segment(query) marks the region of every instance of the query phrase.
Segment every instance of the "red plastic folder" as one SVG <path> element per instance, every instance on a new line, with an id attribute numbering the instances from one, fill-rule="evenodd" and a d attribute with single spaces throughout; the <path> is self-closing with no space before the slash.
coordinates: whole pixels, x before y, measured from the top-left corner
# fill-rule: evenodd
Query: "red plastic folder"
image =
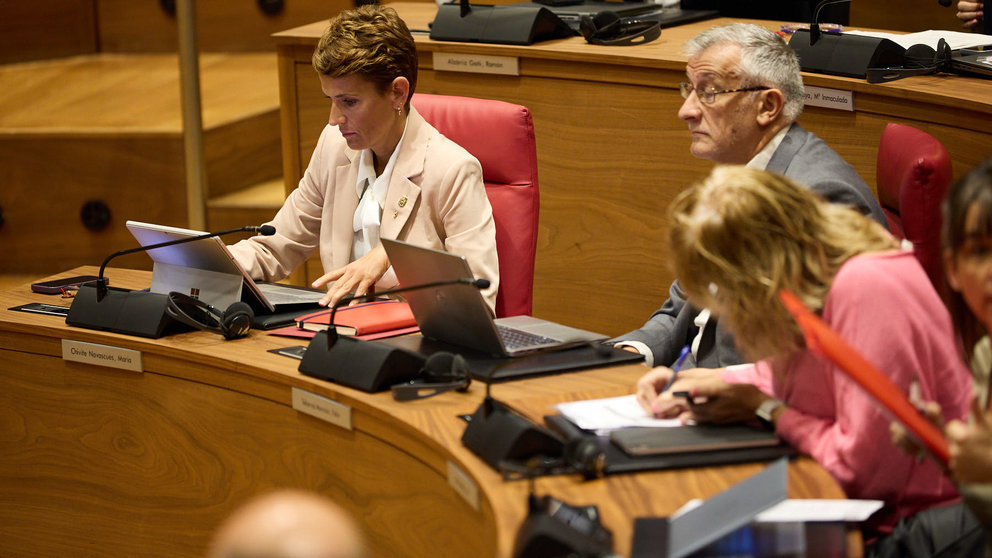
<path id="1" fill-rule="evenodd" d="M 820 318 L 803 305 L 795 295 L 783 289 L 779 292 L 779 296 L 800 327 L 809 349 L 829 359 L 839 367 L 909 429 L 934 457 L 946 466 L 949 459 L 949 451 L 947 442 L 940 430 L 926 419 L 889 378 L 846 342 Z"/>

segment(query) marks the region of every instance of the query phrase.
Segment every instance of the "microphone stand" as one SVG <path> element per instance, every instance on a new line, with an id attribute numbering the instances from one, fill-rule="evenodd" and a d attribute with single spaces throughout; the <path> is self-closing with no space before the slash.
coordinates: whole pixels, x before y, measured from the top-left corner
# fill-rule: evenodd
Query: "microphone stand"
<path id="1" fill-rule="evenodd" d="M 201 240 L 237 232 L 256 232 L 268 236 L 276 232 L 272 225 L 249 226 L 212 233 L 207 233 L 119 251 L 112 253 L 102 262 L 97 280 L 92 284 L 80 286 L 71 305 L 65 322 L 72 326 L 109 331 L 158 339 L 163 336 L 168 325 L 173 321 L 166 312 L 168 294 L 113 288 L 109 288 L 104 276 L 106 267 L 111 260 L 119 256 Z"/>
<path id="2" fill-rule="evenodd" d="M 298 369 L 303 374 L 369 392 L 385 391 L 395 384 L 407 382 L 417 377 L 426 360 L 421 354 L 387 344 L 360 340 L 350 336 L 337 335 L 334 318 L 338 308 L 355 300 L 367 300 L 380 296 L 451 285 L 464 284 L 481 290 L 490 286 L 489 279 L 455 279 L 397 288 L 372 294 L 344 296 L 333 305 L 327 330 L 318 332 L 309 343 Z"/>
<path id="3" fill-rule="evenodd" d="M 809 32 L 810 33 L 809 42 L 810 46 L 816 45 L 820 38 L 820 30 L 819 26 L 820 20 L 820 14 L 823 8 L 827 6 L 842 3 L 850 2 L 852 0 L 822 0 L 817 6 L 814 12 L 813 20 L 810 25 Z"/>

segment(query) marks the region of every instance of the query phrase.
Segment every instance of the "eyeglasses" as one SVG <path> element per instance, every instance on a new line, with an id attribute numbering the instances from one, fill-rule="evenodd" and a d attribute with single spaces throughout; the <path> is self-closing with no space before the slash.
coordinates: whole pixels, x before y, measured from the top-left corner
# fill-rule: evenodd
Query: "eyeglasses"
<path id="1" fill-rule="evenodd" d="M 717 95 L 728 93 L 768 90 L 771 87 L 763 86 L 757 86 L 734 89 L 730 89 L 717 91 L 696 89 L 692 83 L 686 82 L 680 82 L 679 86 L 681 95 L 686 100 L 690 94 L 695 91 L 700 101 L 705 104 L 711 104 L 715 102 Z"/>

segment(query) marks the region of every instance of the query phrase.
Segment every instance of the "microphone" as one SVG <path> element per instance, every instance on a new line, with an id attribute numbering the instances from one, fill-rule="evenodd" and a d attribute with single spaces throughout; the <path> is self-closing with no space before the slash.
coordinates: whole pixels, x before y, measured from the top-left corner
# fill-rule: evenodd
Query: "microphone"
<path id="1" fill-rule="evenodd" d="M 69 325 L 153 338 L 163 337 L 166 329 L 173 321 L 167 312 L 168 298 L 167 294 L 121 289 L 109 289 L 105 273 L 106 267 L 110 261 L 119 256 L 205 239 L 237 232 L 256 232 L 268 236 L 276 232 L 272 225 L 244 227 L 212 233 L 207 233 L 119 251 L 110 254 L 101 264 L 97 280 L 91 285 L 82 285 L 73 300 L 65 322 Z"/>
<path id="2" fill-rule="evenodd" d="M 589 448 L 576 449 L 551 430 L 533 422 L 504 403 L 492 398 L 491 387 L 496 373 L 505 367 L 554 352 L 591 347 L 595 354 L 595 358 L 603 360 L 610 358 L 614 349 L 598 341 L 574 341 L 534 351 L 521 357 L 509 359 L 491 368 L 486 375 L 486 394 L 484 400 L 472 415 L 462 437 L 462 443 L 496 470 L 519 469 L 513 462 L 527 462 L 528 470 L 553 470 L 556 466 L 567 465 L 562 472 L 578 472 L 587 478 L 602 477 L 605 471 L 605 457 Z M 580 454 L 583 458 L 576 460 L 570 459 Z"/>
<path id="3" fill-rule="evenodd" d="M 182 238 L 150 245 L 117 251 L 107 256 L 101 265 L 96 283 L 97 295 L 97 301 L 103 300 L 107 293 L 107 282 L 104 276 L 105 268 L 111 260 L 117 257 L 133 253 L 152 250 L 159 248 L 171 246 L 238 232 L 255 232 L 265 236 L 270 236 L 276 233 L 275 227 L 271 225 L 263 225 L 261 226 L 249 226 L 211 233 L 206 233 L 195 236 Z"/>
<path id="4" fill-rule="evenodd" d="M 418 376 L 425 363 L 425 359 L 421 354 L 387 344 L 361 340 L 348 336 L 338 335 L 335 325 L 335 315 L 338 308 L 356 300 L 367 300 L 381 296 L 457 284 L 462 284 L 481 289 L 489 287 L 491 283 L 488 279 L 459 278 L 404 287 L 362 295 L 345 295 L 332 306 L 328 329 L 318 332 L 310 342 L 298 369 L 303 374 L 369 392 L 388 390 L 392 385 L 410 381 Z"/>
<path id="5" fill-rule="evenodd" d="M 822 0 L 817 6 L 814 12 L 813 20 L 810 25 L 809 34 L 810 32 L 809 43 L 810 47 L 814 45 L 819 41 L 821 34 L 819 25 L 820 21 L 819 19 L 821 10 L 827 6 L 842 3 L 849 2 L 852 0 Z"/>

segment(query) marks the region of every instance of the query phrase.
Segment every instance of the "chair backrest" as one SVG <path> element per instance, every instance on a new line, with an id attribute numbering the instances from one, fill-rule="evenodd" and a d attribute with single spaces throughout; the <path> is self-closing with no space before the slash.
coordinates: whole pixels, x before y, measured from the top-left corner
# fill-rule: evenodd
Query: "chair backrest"
<path id="1" fill-rule="evenodd" d="M 876 176 L 878 195 L 892 233 L 913 243 L 914 252 L 936 287 L 943 284 L 943 270 L 941 252 L 941 224 L 940 205 L 952 180 L 952 167 L 948 152 L 936 138 L 914 127 L 889 122 L 882 133 L 877 157 Z"/>
<path id="2" fill-rule="evenodd" d="M 531 113 L 526 107 L 501 101 L 454 96 L 416 93 L 411 101 L 420 114 L 444 135 L 467 150 L 480 161 L 487 194 L 493 210 L 499 263 L 500 281 L 496 305 L 496 316 L 501 317 L 532 313 L 533 283 L 538 227 L 539 203 L 536 144 Z"/>

